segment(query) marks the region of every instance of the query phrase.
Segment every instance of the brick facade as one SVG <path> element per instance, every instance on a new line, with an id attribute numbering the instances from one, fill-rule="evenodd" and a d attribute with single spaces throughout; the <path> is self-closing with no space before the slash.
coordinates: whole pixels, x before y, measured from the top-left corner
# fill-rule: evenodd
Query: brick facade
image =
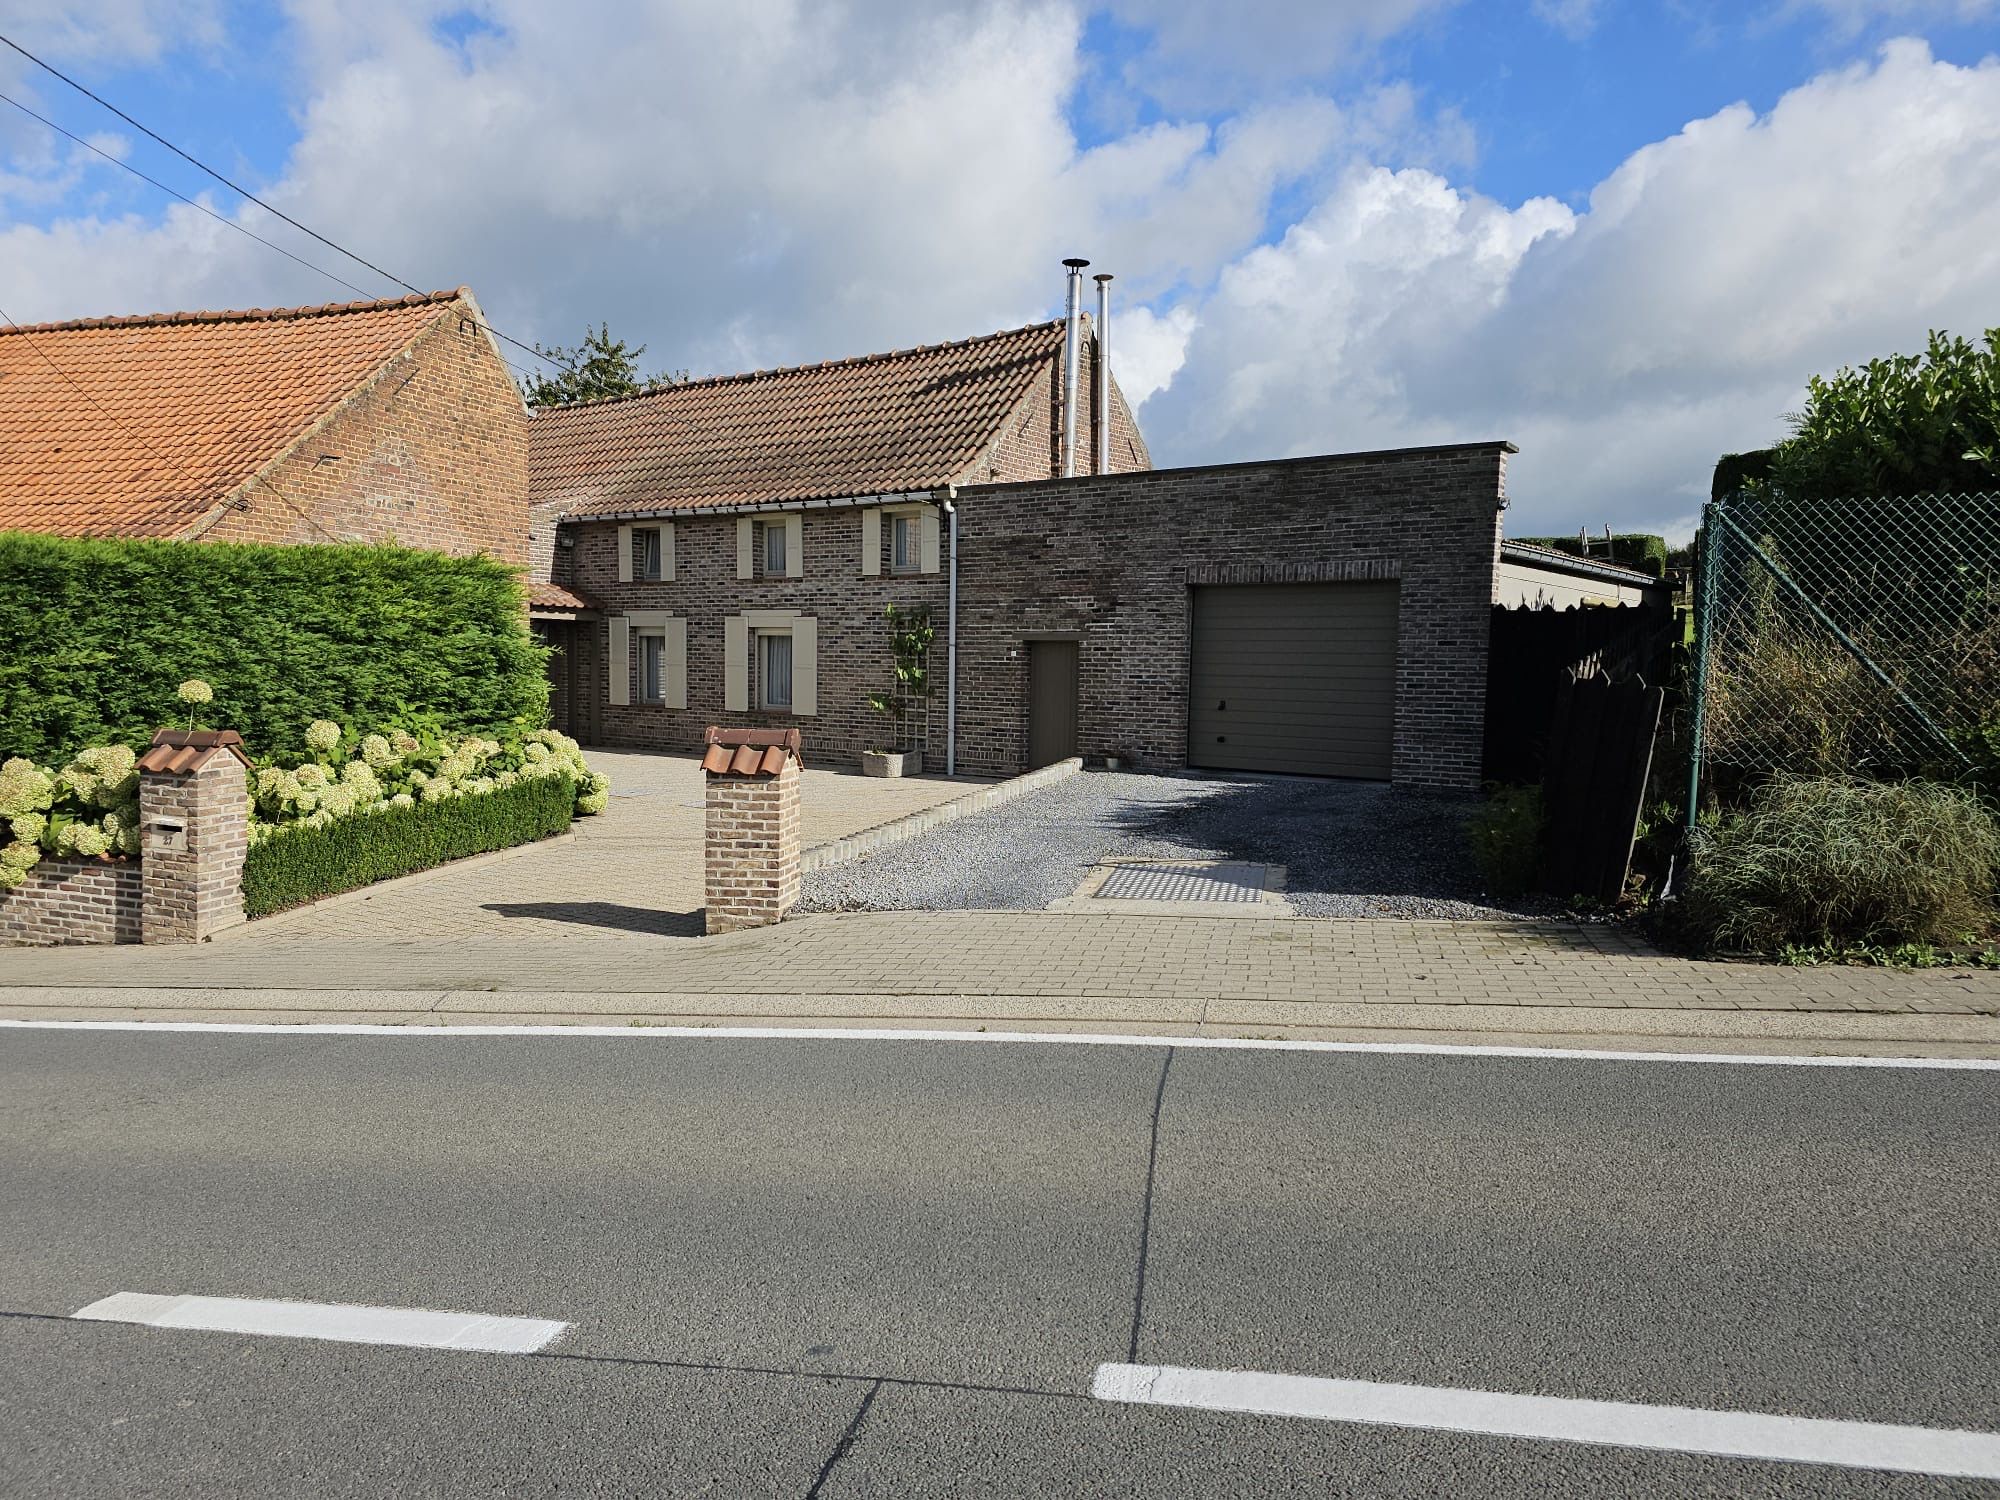
<path id="1" fill-rule="evenodd" d="M 186 774 L 141 772 L 139 802 L 142 845 L 143 939 L 147 944 L 202 941 L 245 920 L 241 890 L 242 871 L 248 848 L 250 801 L 244 764 L 233 755 L 222 752 Z"/>
<path id="2" fill-rule="evenodd" d="M 131 860 L 93 859 L 45 859 L 33 868 L 22 885 L 0 893 L 0 945 L 59 945 L 137 943 L 141 940 L 141 865 Z"/>
<path id="3" fill-rule="evenodd" d="M 275 543 L 384 542 L 460 555 L 484 553 L 519 567 L 529 565 L 527 418 L 521 397 L 470 302 L 447 305 L 404 350 L 386 362 L 357 392 L 263 472 L 270 482 L 241 485 L 225 518 L 200 533 L 203 540 Z"/>
<path id="4" fill-rule="evenodd" d="M 783 768 L 774 774 L 740 774 L 711 771 L 706 774 L 705 873 L 705 923 L 709 935 L 776 923 L 798 902 L 800 879 L 800 766 L 797 757 L 787 754 Z"/>
<path id="5" fill-rule="evenodd" d="M 1471 788 L 1480 776 L 1488 624 L 1498 553 L 1507 445 L 1493 443 L 961 488 L 959 771 L 1006 775 L 1027 769 L 1027 640 L 1066 635 L 1079 640 L 1080 750 L 1170 768 L 1185 764 L 1190 588 L 1201 583 L 1397 579 L 1400 594 L 1394 780 L 1404 784 Z M 836 504 L 803 512 L 803 578 L 737 580 L 735 515 L 683 513 L 675 517 L 675 581 L 619 584 L 614 523 L 569 522 L 571 585 L 603 602 L 607 614 L 665 610 L 687 619 L 687 707 L 612 706 L 600 681 L 604 743 L 681 751 L 700 746 L 705 726 L 723 719 L 724 619 L 749 610 L 794 610 L 818 621 L 817 715 L 728 710 L 732 725 L 805 729 L 819 756 L 843 758 L 886 744 L 890 728 L 864 701 L 890 677 L 890 641 L 883 606 L 929 606 L 939 634 L 930 662 L 936 691 L 926 748 L 930 765 L 943 766 L 947 573 L 862 575 L 860 511 Z"/>
<path id="6" fill-rule="evenodd" d="M 1486 444 L 1242 464 L 962 490 L 958 769 L 1002 775 L 1024 768 L 1027 755 L 1027 640 L 1071 636 L 1079 640 L 1079 748 L 1084 755 L 1119 754 L 1143 765 L 1176 767 L 1185 764 L 1191 587 L 1204 583 L 1327 582 L 1390 579 L 1399 581 L 1397 696 L 1393 779 L 1400 784 L 1476 788 L 1481 768 L 1487 642 L 1504 498 L 1505 444 Z"/>

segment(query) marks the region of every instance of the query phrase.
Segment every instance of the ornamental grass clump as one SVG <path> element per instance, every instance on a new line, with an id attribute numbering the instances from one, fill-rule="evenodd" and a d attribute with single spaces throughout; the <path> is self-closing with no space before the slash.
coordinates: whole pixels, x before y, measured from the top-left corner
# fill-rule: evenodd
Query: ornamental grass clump
<path id="1" fill-rule="evenodd" d="M 1932 944 L 1960 946 L 1991 931 L 2000 876 L 2000 826 L 1973 792 L 1933 782 L 1875 783 L 1842 777 L 1785 777 L 1764 786 L 1745 809 L 1698 836 L 1685 905 L 1691 935 L 1708 946 L 1777 953 L 1790 949 Z"/>

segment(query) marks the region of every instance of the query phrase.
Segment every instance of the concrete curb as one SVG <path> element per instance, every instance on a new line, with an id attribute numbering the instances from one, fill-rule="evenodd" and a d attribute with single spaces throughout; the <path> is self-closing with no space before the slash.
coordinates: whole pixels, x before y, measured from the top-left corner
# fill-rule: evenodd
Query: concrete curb
<path id="1" fill-rule="evenodd" d="M 866 855 L 967 815 L 984 811 L 1078 774 L 1082 767 L 1081 757 L 1073 757 L 974 791 L 966 796 L 803 850 L 800 860 L 801 874 Z"/>
<path id="2" fill-rule="evenodd" d="M 1601 1045 L 1609 1041 L 1669 1049 L 1697 1044 L 1726 1049 L 1927 1053 L 2000 1058 L 2000 1025 L 1985 1017 L 1835 1013 L 1657 1012 L 1529 1006 L 1340 1004 L 1312 1007 L 1220 1007 L 1197 1002 L 1163 1006 L 1154 998 L 1064 995 L 942 996 L 527 992 L 295 990 L 95 989 L 14 990 L 0 1002 L 0 1017 L 22 1020 L 235 1021 L 302 1024 L 357 1021 L 433 1025 L 607 1024 L 692 1026 L 783 1025 L 803 1030 L 924 1025 L 977 1030 L 1116 1031 L 1137 1036 L 1329 1037 L 1425 1040 L 1525 1041 Z"/>

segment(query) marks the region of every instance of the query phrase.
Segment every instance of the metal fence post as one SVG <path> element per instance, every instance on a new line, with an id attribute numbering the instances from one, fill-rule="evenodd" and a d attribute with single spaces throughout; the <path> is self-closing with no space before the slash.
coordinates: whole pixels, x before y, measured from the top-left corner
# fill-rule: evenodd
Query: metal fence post
<path id="1" fill-rule="evenodd" d="M 1700 780 L 1703 760 L 1709 649 L 1717 555 L 1722 539 L 1722 529 L 1715 524 L 1723 502 L 1718 497 L 1704 504 L 1697 540 L 1697 571 L 1694 593 L 1694 653 L 1690 710 L 1689 762 L 1685 830 L 1691 839 L 1698 825 Z"/>

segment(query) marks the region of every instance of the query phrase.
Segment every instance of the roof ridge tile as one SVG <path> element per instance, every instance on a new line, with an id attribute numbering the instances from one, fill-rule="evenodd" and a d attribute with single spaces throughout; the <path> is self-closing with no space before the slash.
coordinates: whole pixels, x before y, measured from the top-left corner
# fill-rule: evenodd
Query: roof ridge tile
<path id="1" fill-rule="evenodd" d="M 130 327 L 177 326 L 227 323 L 299 320 L 314 317 L 397 310 L 453 302 L 466 295 L 466 287 L 389 298 L 273 308 L 172 311 L 73 319 L 0 327 L 0 336 Z"/>

